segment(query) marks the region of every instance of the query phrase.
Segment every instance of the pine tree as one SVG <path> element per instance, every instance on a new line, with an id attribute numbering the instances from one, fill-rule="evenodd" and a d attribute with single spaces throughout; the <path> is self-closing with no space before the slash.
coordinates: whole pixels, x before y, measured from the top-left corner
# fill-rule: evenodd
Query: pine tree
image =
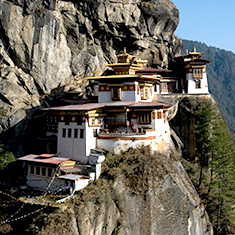
<path id="1" fill-rule="evenodd" d="M 235 157 L 235 145 L 233 141 L 233 136 L 220 114 L 216 105 L 209 100 L 203 98 L 198 104 L 197 108 L 195 132 L 196 134 L 196 147 L 197 145 L 196 153 L 199 158 L 200 166 L 199 182 L 196 186 L 206 205 L 207 205 L 208 211 L 217 234 L 225 234 L 228 224 L 235 224 L 235 218 L 234 208 L 235 204 L 235 171 L 234 167 Z"/>

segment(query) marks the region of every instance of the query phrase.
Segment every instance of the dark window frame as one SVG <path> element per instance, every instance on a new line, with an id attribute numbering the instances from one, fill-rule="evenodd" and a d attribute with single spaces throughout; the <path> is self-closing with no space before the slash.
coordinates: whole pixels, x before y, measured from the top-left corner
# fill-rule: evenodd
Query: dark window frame
<path id="1" fill-rule="evenodd" d="M 66 128 L 62 128 L 62 137 L 65 138 L 66 138 L 66 132 L 67 132 Z"/>
<path id="2" fill-rule="evenodd" d="M 119 87 L 113 87 L 111 90 L 111 96 L 112 100 L 116 101 L 120 101 L 121 99 L 121 88 Z"/>
<path id="3" fill-rule="evenodd" d="M 74 129 L 74 138 L 78 138 L 78 129 Z"/>
<path id="4" fill-rule="evenodd" d="M 52 170 L 53 169 L 49 168 L 48 167 L 47 172 L 48 177 L 51 177 L 52 175 Z"/>
<path id="5" fill-rule="evenodd" d="M 46 168 L 44 167 L 42 167 L 42 175 L 45 176 L 46 176 Z"/>
<path id="6" fill-rule="evenodd" d="M 80 139 L 83 139 L 84 137 L 84 129 L 80 129 Z"/>
<path id="7" fill-rule="evenodd" d="M 67 137 L 70 138 L 72 137 L 72 129 L 70 128 L 68 128 L 68 133 Z"/>
<path id="8" fill-rule="evenodd" d="M 38 166 L 36 166 L 36 175 L 40 175 L 40 167 Z"/>
<path id="9" fill-rule="evenodd" d="M 30 165 L 30 172 L 31 174 L 35 174 L 35 171 L 34 166 Z"/>

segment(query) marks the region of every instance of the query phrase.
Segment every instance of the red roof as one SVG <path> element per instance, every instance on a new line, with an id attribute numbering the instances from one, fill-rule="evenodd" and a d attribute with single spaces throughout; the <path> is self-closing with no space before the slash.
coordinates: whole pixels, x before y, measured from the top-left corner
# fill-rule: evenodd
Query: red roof
<path id="1" fill-rule="evenodd" d="M 59 110 L 64 111 L 62 110 L 71 111 L 86 111 L 98 108 L 104 107 L 105 105 L 105 103 L 87 103 L 89 104 L 73 105 L 68 105 L 56 107 L 47 108 L 43 108 L 40 110 L 46 110 L 44 111 L 51 110 Z"/>
<path id="2" fill-rule="evenodd" d="M 83 110 L 86 111 L 99 108 L 110 107 L 146 107 L 144 106 L 153 107 L 168 107 L 172 106 L 164 103 L 152 102 L 145 102 L 127 101 L 115 101 L 117 102 L 98 103 L 94 103 L 79 105 L 69 105 L 56 107 L 48 108 L 44 108 L 41 110 L 50 110 L 65 111 L 63 110 L 70 111 L 79 111 Z"/>
<path id="3" fill-rule="evenodd" d="M 145 68 L 143 69 L 138 70 L 137 69 L 136 74 L 143 73 L 152 73 L 150 74 L 154 73 L 169 72 L 171 72 L 171 70 L 160 69 L 154 68 Z"/>
<path id="4" fill-rule="evenodd" d="M 29 161 L 27 162 L 41 163 L 46 164 L 59 165 L 61 163 L 69 160 L 70 161 L 74 161 L 68 158 L 63 158 L 56 155 L 50 154 L 43 154 L 39 155 L 31 154 L 28 155 L 27 155 L 18 159 L 18 160 Z M 49 156 L 50 155 L 52 156 Z"/>
<path id="5" fill-rule="evenodd" d="M 132 104 L 128 107 L 135 107 L 133 108 L 137 107 L 135 108 L 146 107 L 155 107 L 164 108 L 173 106 L 168 104 L 156 102 L 138 102 L 133 104 Z"/>

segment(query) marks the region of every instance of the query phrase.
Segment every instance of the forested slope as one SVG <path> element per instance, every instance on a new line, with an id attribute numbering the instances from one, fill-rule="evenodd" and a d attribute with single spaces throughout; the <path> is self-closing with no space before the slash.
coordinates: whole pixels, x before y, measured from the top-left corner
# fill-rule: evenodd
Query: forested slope
<path id="1" fill-rule="evenodd" d="M 214 96 L 216 100 L 222 115 L 227 122 L 229 127 L 231 131 L 235 134 L 235 91 L 235 54 L 229 51 L 223 50 L 218 48 L 207 46 L 206 44 L 194 41 L 183 40 L 183 47 L 182 54 L 186 53 L 186 50 L 192 51 L 194 47 L 203 54 L 204 58 L 211 60 L 212 62 L 207 65 L 207 70 L 209 83 L 209 87 L 210 93 Z"/>

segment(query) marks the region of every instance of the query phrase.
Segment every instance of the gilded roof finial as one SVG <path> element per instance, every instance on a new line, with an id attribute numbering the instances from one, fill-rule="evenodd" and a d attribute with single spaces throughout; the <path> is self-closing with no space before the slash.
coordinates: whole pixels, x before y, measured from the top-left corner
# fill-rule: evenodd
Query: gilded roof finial
<path id="1" fill-rule="evenodd" d="M 126 54 L 126 47 L 124 47 L 124 54 Z"/>
<path id="2" fill-rule="evenodd" d="M 188 48 L 186 51 L 186 54 L 190 53 L 189 52 Z"/>
<path id="3" fill-rule="evenodd" d="M 194 47 L 194 51 L 196 54 L 197 50 L 196 52 L 196 47 Z"/>

